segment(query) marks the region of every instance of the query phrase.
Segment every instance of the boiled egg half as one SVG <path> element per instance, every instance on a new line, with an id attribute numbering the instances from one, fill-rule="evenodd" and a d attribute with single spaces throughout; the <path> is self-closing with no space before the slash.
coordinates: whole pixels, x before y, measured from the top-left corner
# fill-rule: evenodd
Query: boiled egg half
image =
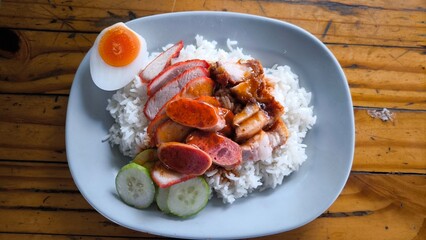
<path id="1" fill-rule="evenodd" d="M 94 43 L 90 57 L 90 70 L 92 78 L 95 84 L 100 88 L 108 91 L 120 89 L 132 81 L 142 68 L 147 64 L 148 54 L 146 42 L 144 38 L 126 26 L 124 23 L 120 22 L 106 28 L 99 34 Z"/>

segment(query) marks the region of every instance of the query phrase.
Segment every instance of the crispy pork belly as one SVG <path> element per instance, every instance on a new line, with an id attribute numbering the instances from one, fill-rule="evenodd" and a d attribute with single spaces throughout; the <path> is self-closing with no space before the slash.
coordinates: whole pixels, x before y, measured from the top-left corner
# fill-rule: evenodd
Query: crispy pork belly
<path id="1" fill-rule="evenodd" d="M 253 77 L 257 77 L 263 74 L 263 68 L 258 60 L 241 60 L 237 62 L 221 61 L 217 62 L 211 66 L 211 71 L 212 75 L 216 76 L 215 80 L 219 83 L 224 86 L 228 85 L 234 85 L 238 83 L 242 82 L 249 78 Z"/>
<path id="2" fill-rule="evenodd" d="M 217 99 L 222 107 L 230 110 L 233 111 L 235 110 L 236 104 L 235 100 L 231 93 L 229 89 L 225 88 L 220 88 L 214 94 Z"/>
<path id="3" fill-rule="evenodd" d="M 287 127 L 283 120 L 280 117 L 272 126 L 267 132 L 271 146 L 274 148 L 278 147 L 282 145 L 287 141 L 289 134 Z"/>
<path id="4" fill-rule="evenodd" d="M 269 121 L 269 117 L 265 111 L 261 110 L 255 113 L 255 114 L 248 118 L 237 126 L 235 128 L 235 140 L 238 142 L 242 142 L 252 137 L 257 133 L 263 129 L 268 123 Z"/>
<path id="5" fill-rule="evenodd" d="M 274 124 L 268 131 L 261 131 L 245 142 L 241 146 L 242 151 L 243 161 L 255 161 L 264 160 L 272 156 L 272 151 L 276 148 L 285 144 L 289 134 L 286 126 L 284 122 L 279 118 Z"/>
<path id="6" fill-rule="evenodd" d="M 236 126 L 240 125 L 241 123 L 249 118 L 261 110 L 260 106 L 256 103 L 248 103 L 239 113 L 235 114 L 235 115 L 233 119 L 233 125 Z"/>
<path id="7" fill-rule="evenodd" d="M 270 141 L 267 133 L 263 131 L 260 131 L 260 132 L 241 145 L 243 162 L 244 161 L 257 161 L 266 159 L 272 156 L 272 151 L 273 149 L 270 143 Z"/>

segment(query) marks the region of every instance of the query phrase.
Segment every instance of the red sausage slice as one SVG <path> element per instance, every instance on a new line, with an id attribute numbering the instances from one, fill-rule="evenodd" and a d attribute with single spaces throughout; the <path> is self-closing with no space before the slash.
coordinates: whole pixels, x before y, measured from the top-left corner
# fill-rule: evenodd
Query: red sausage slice
<path id="1" fill-rule="evenodd" d="M 230 169 L 234 168 L 239 165 L 242 161 L 242 151 L 239 145 L 230 139 L 226 137 L 216 133 L 209 132 L 195 131 L 188 136 L 187 141 L 186 139 L 187 144 L 195 145 L 210 155 L 214 163 L 225 168 Z"/>
<path id="2" fill-rule="evenodd" d="M 191 99 L 186 98 L 182 98 L 174 101 L 169 102 L 166 107 L 166 114 L 174 121 L 183 125 L 207 131 L 218 131 L 222 129 L 226 126 L 226 122 L 224 116 L 221 115 L 219 109 L 207 103 Z"/>
<path id="3" fill-rule="evenodd" d="M 161 162 L 167 167 L 177 172 L 184 174 L 197 175 L 202 175 L 210 167 L 212 163 L 212 159 L 207 153 L 196 147 L 187 144 L 176 142 L 161 143 L 158 148 L 158 156 Z"/>

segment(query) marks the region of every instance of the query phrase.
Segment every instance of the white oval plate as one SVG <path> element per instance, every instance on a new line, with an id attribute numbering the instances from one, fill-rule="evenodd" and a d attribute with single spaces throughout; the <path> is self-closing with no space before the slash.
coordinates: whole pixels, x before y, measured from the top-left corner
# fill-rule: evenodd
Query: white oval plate
<path id="1" fill-rule="evenodd" d="M 89 69 L 89 52 L 80 64 L 73 83 L 68 104 L 66 127 L 66 142 L 68 162 L 74 180 L 81 193 L 96 210 L 112 221 L 130 229 L 164 236 L 186 238 L 246 238 L 274 234 L 299 227 L 315 219 L 333 203 L 346 183 L 352 164 L 354 145 L 354 119 L 351 99 L 347 82 L 341 67 L 330 51 L 316 38 L 305 30 L 285 22 L 251 15 L 222 12 L 182 12 L 150 16 L 131 21 L 126 24 L 146 38 L 149 51 L 160 51 L 162 46 L 182 40 L 187 44 L 193 44 L 195 35 L 199 34 L 208 40 L 216 40 L 221 48 L 225 48 L 227 38 L 238 41 L 245 53 L 261 60 L 265 67 L 270 67 L 274 64 L 289 65 L 299 77 L 301 86 L 312 92 L 314 112 L 317 116 L 317 124 L 309 131 L 304 143 L 308 144 L 307 151 L 308 159 L 297 172 L 286 178 L 283 184 L 275 189 L 253 194 L 247 198 L 238 200 L 231 205 L 223 205 L 219 199 L 212 199 L 205 209 L 196 216 L 185 220 L 164 215 L 153 206 L 146 210 L 138 210 L 123 203 L 117 196 L 114 182 L 117 171 L 126 163 L 126 159 L 116 149 L 103 142 L 113 121 L 106 109 L 107 99 L 113 94 L 99 89 L 93 84 Z"/>

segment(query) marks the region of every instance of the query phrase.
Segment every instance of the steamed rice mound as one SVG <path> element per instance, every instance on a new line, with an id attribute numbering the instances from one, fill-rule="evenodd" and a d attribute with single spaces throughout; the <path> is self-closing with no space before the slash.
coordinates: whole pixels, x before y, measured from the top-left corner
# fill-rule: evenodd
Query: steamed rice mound
<path id="1" fill-rule="evenodd" d="M 282 117 L 287 126 L 289 133 L 289 137 L 286 144 L 274 150 L 271 158 L 255 162 L 245 161 L 233 171 L 223 171 L 216 169 L 205 173 L 206 180 L 218 197 L 223 199 L 223 203 L 232 203 L 237 199 L 246 196 L 255 190 L 262 190 L 275 187 L 283 182 L 284 177 L 297 170 L 307 158 L 305 151 L 306 146 L 302 142 L 308 130 L 315 124 L 316 118 L 313 113 L 313 107 L 309 105 L 312 95 L 299 86 L 298 76 L 292 72 L 289 66 L 275 66 L 271 68 L 264 68 L 265 75 L 274 85 L 274 97 L 285 107 L 285 113 Z M 109 131 L 109 141 L 112 146 L 117 145 L 120 151 L 126 156 L 133 157 L 143 149 L 148 147 L 149 138 L 147 132 L 148 121 L 143 114 L 143 108 L 148 98 L 146 92 L 146 86 L 142 84 L 137 75 L 134 81 L 125 87 L 117 91 L 108 101 L 107 109 L 115 121 Z M 193 59 L 203 59 L 209 62 L 224 60 L 233 61 L 253 59 L 250 55 L 245 55 L 241 48 L 236 47 L 237 41 L 226 40 L 229 51 L 217 48 L 217 42 L 205 40 L 202 36 L 196 35 L 196 45 L 188 45 L 183 48 L 178 58 L 174 59 L 172 63 Z M 154 58 L 160 53 L 153 53 L 150 57 Z M 164 46 L 165 50 L 172 45 Z"/>

